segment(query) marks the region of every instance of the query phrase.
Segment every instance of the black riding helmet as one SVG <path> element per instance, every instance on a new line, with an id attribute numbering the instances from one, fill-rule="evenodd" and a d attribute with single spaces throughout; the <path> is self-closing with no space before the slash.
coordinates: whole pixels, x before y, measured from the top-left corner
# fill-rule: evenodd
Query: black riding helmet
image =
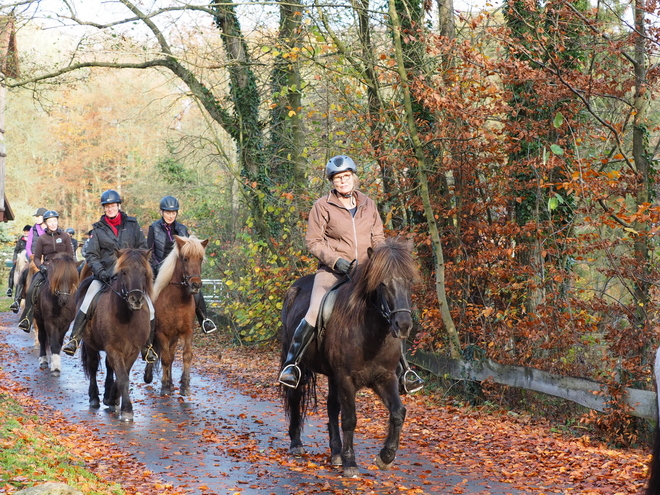
<path id="1" fill-rule="evenodd" d="M 65 232 L 72 236 L 75 235 L 75 231 L 74 229 L 69 227 L 65 229 Z"/>
<path id="2" fill-rule="evenodd" d="M 101 205 L 116 203 L 120 204 L 122 201 L 120 196 L 118 192 L 114 190 L 110 189 L 102 193 L 101 198 Z"/>
<path id="3" fill-rule="evenodd" d="M 354 161 L 349 157 L 345 155 L 339 155 L 334 157 L 329 160 L 326 166 L 326 174 L 327 177 L 331 182 L 335 174 L 351 170 L 353 173 L 357 173 L 357 167 Z"/>
<path id="4" fill-rule="evenodd" d="M 178 211 L 180 207 L 178 200 L 172 196 L 166 196 L 161 199 L 160 204 L 160 209 L 166 211 Z"/>
<path id="5" fill-rule="evenodd" d="M 57 212 L 53 210 L 47 210 L 43 215 L 43 217 L 44 221 L 50 218 L 59 218 L 59 216 Z"/>

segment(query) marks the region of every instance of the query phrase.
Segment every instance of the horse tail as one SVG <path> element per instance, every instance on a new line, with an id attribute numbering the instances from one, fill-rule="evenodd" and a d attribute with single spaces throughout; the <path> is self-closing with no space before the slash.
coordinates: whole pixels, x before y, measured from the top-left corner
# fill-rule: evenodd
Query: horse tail
<path id="1" fill-rule="evenodd" d="M 654 367 L 654 374 L 656 389 L 658 412 L 659 413 L 656 419 L 656 423 L 654 435 L 654 443 L 651 462 L 649 468 L 649 478 L 646 490 L 646 495 L 656 495 L 660 494 L 660 396 L 658 393 L 658 385 L 660 382 L 660 348 L 657 349 L 655 358 Z"/>
<path id="2" fill-rule="evenodd" d="M 96 369 L 92 370 L 94 361 L 93 359 L 93 352 L 94 351 L 90 352 L 87 345 L 83 341 L 81 347 L 81 357 L 84 374 L 87 379 L 90 379 L 91 371 L 95 371 L 98 369 L 98 356 L 96 362 Z"/>

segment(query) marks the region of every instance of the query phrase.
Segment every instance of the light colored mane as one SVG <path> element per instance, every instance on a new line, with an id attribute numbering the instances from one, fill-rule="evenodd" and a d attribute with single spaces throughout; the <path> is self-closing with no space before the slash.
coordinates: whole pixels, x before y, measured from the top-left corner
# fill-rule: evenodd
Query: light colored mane
<path id="1" fill-rule="evenodd" d="M 172 250 L 163 262 L 154 283 L 154 291 L 152 301 L 156 301 L 162 290 L 169 285 L 173 277 L 179 256 L 191 258 L 198 258 L 203 261 L 205 257 L 205 249 L 200 240 L 195 237 L 180 237 L 185 242 L 180 251 L 177 243 L 175 242 Z"/>

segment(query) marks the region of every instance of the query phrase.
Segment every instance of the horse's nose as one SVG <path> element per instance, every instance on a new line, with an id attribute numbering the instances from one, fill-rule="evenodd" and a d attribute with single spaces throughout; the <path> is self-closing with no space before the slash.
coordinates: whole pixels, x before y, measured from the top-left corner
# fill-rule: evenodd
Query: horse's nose
<path id="1" fill-rule="evenodd" d="M 394 319 L 392 324 L 394 333 L 396 337 L 403 339 L 408 338 L 411 330 L 413 326 L 412 322 L 412 318 L 407 314 L 398 314 Z"/>
<path id="2" fill-rule="evenodd" d="M 193 281 L 190 285 L 190 289 L 191 293 L 196 294 L 200 291 L 202 287 L 202 283 Z"/>

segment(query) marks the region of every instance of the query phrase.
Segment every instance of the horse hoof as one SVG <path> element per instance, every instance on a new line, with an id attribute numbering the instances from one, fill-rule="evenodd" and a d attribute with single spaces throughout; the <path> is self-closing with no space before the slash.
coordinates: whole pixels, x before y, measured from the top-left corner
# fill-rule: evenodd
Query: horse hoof
<path id="1" fill-rule="evenodd" d="M 187 389 L 181 389 L 180 391 L 180 395 L 183 396 L 190 396 L 191 394 L 191 392 L 189 388 L 185 388 Z"/>
<path id="2" fill-rule="evenodd" d="M 134 421 L 134 417 L 132 412 L 128 413 L 129 412 L 122 412 L 120 416 L 120 421 L 125 422 L 132 422 Z"/>
<path id="3" fill-rule="evenodd" d="M 56 370 L 51 370 L 51 376 L 55 377 L 59 377 L 61 373 L 59 369 L 54 369 Z"/>
<path id="4" fill-rule="evenodd" d="M 47 369 L 48 367 L 48 363 L 46 362 L 41 362 L 40 365 L 40 369 Z"/>
<path id="5" fill-rule="evenodd" d="M 91 408 L 97 409 L 100 408 L 100 401 L 97 399 L 91 399 L 89 402 L 90 409 Z"/>
<path id="6" fill-rule="evenodd" d="M 375 463 L 380 470 L 388 470 L 392 467 L 394 463 L 393 462 L 387 463 L 386 463 L 381 459 L 380 455 L 377 455 L 375 459 Z"/>
<path id="7" fill-rule="evenodd" d="M 337 454 L 331 456 L 331 465 L 337 467 L 338 467 L 342 466 L 343 462 L 342 461 L 341 455 Z"/>
<path id="8" fill-rule="evenodd" d="M 356 467 L 348 467 L 343 469 L 343 476 L 346 478 L 358 478 L 360 474 L 359 469 Z"/>
<path id="9" fill-rule="evenodd" d="M 297 456 L 301 456 L 305 454 L 306 452 L 303 446 L 301 445 L 302 446 L 291 447 L 289 451 L 291 455 Z"/>
<path id="10" fill-rule="evenodd" d="M 171 389 L 162 387 L 164 388 L 161 388 L 160 395 L 163 396 L 167 396 L 171 395 Z"/>

